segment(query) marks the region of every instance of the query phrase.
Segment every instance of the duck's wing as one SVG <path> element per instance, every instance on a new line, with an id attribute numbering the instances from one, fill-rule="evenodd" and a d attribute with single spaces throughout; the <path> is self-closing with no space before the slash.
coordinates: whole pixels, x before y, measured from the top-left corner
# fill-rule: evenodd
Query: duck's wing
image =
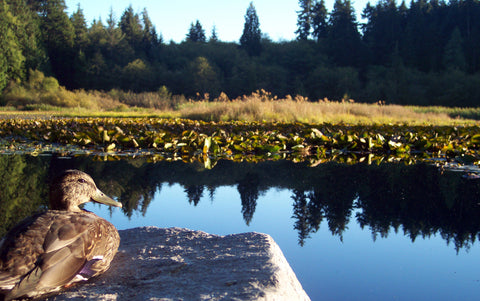
<path id="1" fill-rule="evenodd" d="M 1 282 L 0 291 L 11 290 L 19 281 L 21 277 L 19 276 L 13 276 L 9 273 L 5 272 L 0 272 L 0 284 Z"/>
<path id="2" fill-rule="evenodd" d="M 40 255 L 35 266 L 11 291 L 8 297 L 12 299 L 26 295 L 30 295 L 34 292 L 48 292 L 57 290 L 70 283 L 93 255 L 91 254 L 98 237 L 96 222 L 98 218 L 94 214 L 82 213 L 64 213 L 56 216 L 45 236 L 43 245 L 44 253 Z"/>
<path id="3" fill-rule="evenodd" d="M 43 237 L 50 227 L 49 217 L 45 218 L 46 213 L 40 213 L 27 218 L 20 222 L 3 237 L 0 242 L 0 290 L 10 290 L 17 284 L 21 277 L 34 267 L 39 255 L 43 252 L 42 247 L 43 241 Z"/>

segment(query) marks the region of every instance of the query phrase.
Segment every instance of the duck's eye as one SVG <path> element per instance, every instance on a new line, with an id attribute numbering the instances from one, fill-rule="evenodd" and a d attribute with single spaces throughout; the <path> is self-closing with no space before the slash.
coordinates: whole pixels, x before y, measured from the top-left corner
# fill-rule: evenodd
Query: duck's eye
<path id="1" fill-rule="evenodd" d="M 80 184 L 81 182 L 83 184 L 88 182 L 85 180 L 86 179 L 81 178 L 77 180 Z"/>

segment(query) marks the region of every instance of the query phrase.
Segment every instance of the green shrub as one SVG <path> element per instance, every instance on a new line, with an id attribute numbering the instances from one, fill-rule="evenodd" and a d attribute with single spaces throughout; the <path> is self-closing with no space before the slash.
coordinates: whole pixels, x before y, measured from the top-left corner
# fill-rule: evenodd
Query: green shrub
<path id="1" fill-rule="evenodd" d="M 46 92 L 55 92 L 59 90 L 60 86 L 58 82 L 55 78 L 51 77 L 47 77 L 43 80 L 42 85 L 42 90 Z"/>
<path id="2" fill-rule="evenodd" d="M 0 98 L 0 105 L 5 106 L 11 106 L 18 109 L 37 110 L 51 110 L 55 107 L 78 108 L 84 108 L 92 110 L 112 110 L 122 106 L 119 102 L 115 100 L 107 94 L 98 91 L 88 92 L 83 90 L 69 91 L 62 87 L 54 77 L 47 77 L 41 72 L 37 70 L 30 70 L 28 80 L 25 84 L 11 83 L 4 91 Z"/>
<path id="3" fill-rule="evenodd" d="M 157 92 L 149 92 L 135 93 L 127 90 L 127 92 L 115 89 L 111 90 L 106 94 L 114 100 L 126 105 L 136 107 L 156 109 L 161 110 L 176 109 L 178 105 L 186 101 L 183 96 L 173 96 L 166 86 L 161 86 Z"/>

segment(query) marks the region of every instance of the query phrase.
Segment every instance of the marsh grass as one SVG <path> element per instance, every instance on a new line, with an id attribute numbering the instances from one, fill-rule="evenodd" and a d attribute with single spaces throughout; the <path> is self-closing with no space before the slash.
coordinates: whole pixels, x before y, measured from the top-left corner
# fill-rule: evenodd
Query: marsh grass
<path id="1" fill-rule="evenodd" d="M 177 109 L 167 108 L 163 110 L 122 105 L 118 105 L 109 109 L 96 109 L 80 107 L 61 107 L 37 104 L 26 106 L 23 111 L 15 111 L 10 107 L 0 108 L 0 117 L 10 116 L 14 115 L 19 117 L 31 115 L 37 116 L 96 117 L 147 117 L 180 118 L 209 121 L 231 121 L 235 120 L 252 121 L 276 121 L 283 122 L 368 124 L 386 124 L 391 123 L 400 124 L 423 125 L 427 124 L 442 125 L 475 124 L 479 123 L 477 109 L 439 108 L 431 109 L 407 106 L 325 101 L 314 102 L 285 99 L 266 101 L 259 100 L 254 97 L 246 97 L 245 99 L 227 102 L 211 101 L 191 101 L 181 104 Z"/>
<path id="2" fill-rule="evenodd" d="M 315 123 L 360 123 L 364 124 L 381 123 L 435 124 L 453 124 L 475 121 L 465 119 L 453 118 L 445 111 L 421 111 L 413 107 L 396 105 L 370 104 L 347 102 L 319 101 L 315 102 L 303 101 L 296 101 L 290 98 L 276 100 L 264 101 L 255 97 L 249 97 L 231 102 L 211 102 L 203 101 L 186 103 L 178 109 L 179 116 L 191 119 L 199 119 L 209 121 L 226 121 L 235 120 L 256 121 L 260 120 L 271 121 Z"/>
<path id="3" fill-rule="evenodd" d="M 456 107 L 452 108 L 436 106 L 431 106 L 427 107 L 411 107 L 414 112 L 424 113 L 445 114 L 451 118 L 462 119 L 467 119 L 480 120 L 480 108 L 460 108 Z"/>
<path id="4" fill-rule="evenodd" d="M 41 72 L 31 70 L 29 81 L 22 85 L 15 84 L 8 87 L 0 97 L 0 117 L 15 116 L 26 118 L 26 116 L 107 117 L 148 117 L 181 118 L 209 121 L 231 121 L 235 120 L 254 121 L 268 121 L 318 123 L 376 124 L 397 123 L 419 125 L 427 124 L 440 125 L 477 124 L 480 119 L 480 108 L 457 108 L 405 106 L 387 104 L 380 102 L 371 104 L 357 103 L 347 97 L 339 101 L 331 101 L 327 99 L 313 101 L 298 95 L 294 97 L 287 96 L 281 99 L 264 90 L 259 90 L 249 95 L 231 100 L 224 92 L 214 100 L 207 94 L 188 100 L 182 96 L 172 95 L 166 87 L 161 87 L 158 91 L 137 93 L 114 90 L 107 92 L 78 90 L 69 92 L 53 78 L 44 76 Z"/>
<path id="5" fill-rule="evenodd" d="M 104 97 L 109 97 L 114 100 L 126 105 L 130 107 L 135 107 L 146 108 L 165 111 L 177 109 L 179 105 L 186 102 L 185 96 L 179 95 L 172 95 L 164 85 L 158 91 L 152 92 L 146 92 L 136 93 L 129 91 L 123 91 L 115 89 L 112 90 L 107 93 L 103 93 Z"/>

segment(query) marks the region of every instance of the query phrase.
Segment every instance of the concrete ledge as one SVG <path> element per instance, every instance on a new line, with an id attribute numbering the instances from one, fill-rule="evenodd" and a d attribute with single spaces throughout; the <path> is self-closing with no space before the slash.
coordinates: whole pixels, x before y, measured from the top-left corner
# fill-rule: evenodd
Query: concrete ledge
<path id="1" fill-rule="evenodd" d="M 168 228 L 144 227 L 119 231 L 122 240 L 119 251 L 114 260 L 110 269 L 103 275 L 87 283 L 75 287 L 59 295 L 49 298 L 49 300 L 84 300 L 85 298 L 93 300 L 217 300 L 221 299 L 236 300 L 310 300 L 292 270 L 279 247 L 269 235 L 254 232 L 224 236 L 211 235 L 204 232 L 178 228 Z"/>

